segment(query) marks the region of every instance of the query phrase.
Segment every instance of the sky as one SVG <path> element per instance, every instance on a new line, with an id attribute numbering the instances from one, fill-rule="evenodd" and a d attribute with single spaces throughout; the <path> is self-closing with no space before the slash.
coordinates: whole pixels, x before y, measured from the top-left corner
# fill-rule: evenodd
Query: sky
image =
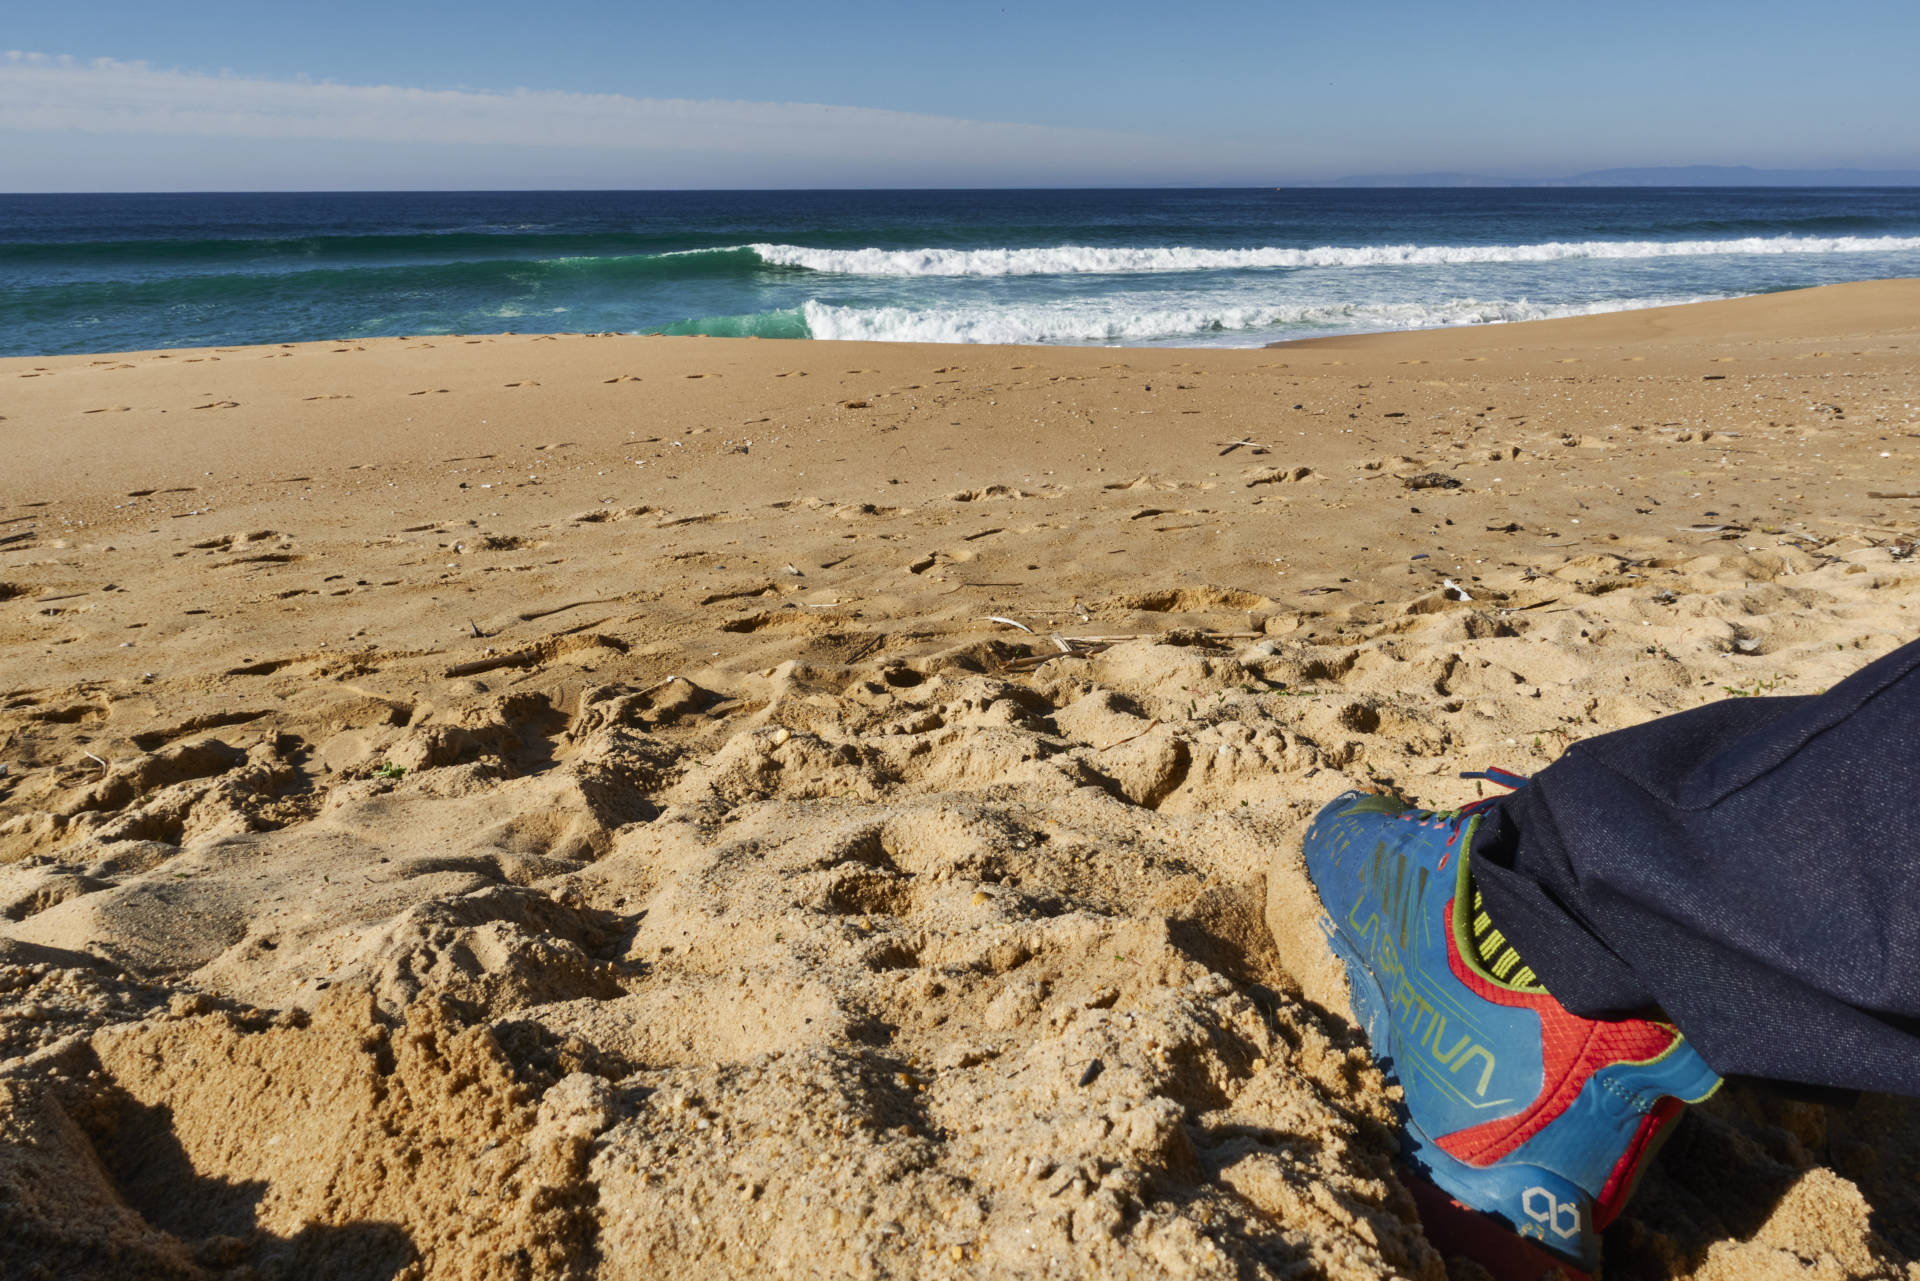
<path id="1" fill-rule="evenodd" d="M 91 0 L 85 4 L 13 4 L 0 31 L 0 191 L 1203 185 L 1255 185 L 1357 174 L 1455 170 L 1534 179 L 1614 166 L 1689 164 L 1920 169 L 1920 7 L 1910 0 L 1575 2 L 1552 0 L 1143 3 L 1127 0 L 926 5 L 868 0 L 704 3 L 597 0 L 335 0 L 307 7 L 234 0 Z"/>

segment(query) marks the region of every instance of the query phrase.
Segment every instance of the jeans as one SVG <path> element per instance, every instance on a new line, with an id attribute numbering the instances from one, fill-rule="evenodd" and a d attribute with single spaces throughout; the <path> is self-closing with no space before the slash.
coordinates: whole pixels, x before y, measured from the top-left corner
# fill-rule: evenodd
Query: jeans
<path id="1" fill-rule="evenodd" d="M 1659 1009 L 1719 1072 L 1823 1086 L 1920 1095 L 1920 641 L 1901 647 L 1819 696 L 1729 699 L 1578 743 L 1519 790 L 1491 806 L 1473 840 L 1473 875 L 1494 921 L 1553 995 L 1575 1014 L 1603 1018 Z"/>

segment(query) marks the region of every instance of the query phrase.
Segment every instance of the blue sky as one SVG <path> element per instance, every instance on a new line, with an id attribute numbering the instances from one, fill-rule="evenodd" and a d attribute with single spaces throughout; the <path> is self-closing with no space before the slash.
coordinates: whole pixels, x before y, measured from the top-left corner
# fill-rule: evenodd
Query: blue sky
<path id="1" fill-rule="evenodd" d="M 610 3 L 603 0 L 332 0 L 326 5 L 100 0 L 83 5 L 12 5 L 0 54 L 0 190 L 425 187 L 1249 184 L 1356 173 L 1455 169 L 1536 177 L 1620 165 L 1708 163 L 1790 167 L 1920 168 L 1920 7 L 1907 0 L 1666 4 L 1485 0 L 1456 3 L 1054 3 L 927 6 L 847 0 L 812 3 Z"/>

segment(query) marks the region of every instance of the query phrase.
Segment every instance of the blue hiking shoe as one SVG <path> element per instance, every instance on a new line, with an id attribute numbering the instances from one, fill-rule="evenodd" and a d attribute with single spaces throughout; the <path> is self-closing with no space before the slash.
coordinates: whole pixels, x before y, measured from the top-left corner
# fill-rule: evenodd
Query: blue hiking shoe
<path id="1" fill-rule="evenodd" d="M 1599 1233 L 1621 1210 L 1663 1135 L 1689 1104 L 1710 1096 L 1720 1080 L 1671 1025 L 1648 1019 L 1597 1021 L 1573 1015 L 1536 984 L 1509 949 L 1489 970 L 1474 939 L 1492 929 L 1473 899 L 1467 855 L 1483 802 L 1455 812 L 1422 810 L 1396 798 L 1355 791 L 1336 798 L 1317 815 L 1304 840 L 1305 863 L 1327 913 L 1322 925 L 1349 975 L 1354 1011 L 1384 1069 L 1404 1088 L 1406 1140 L 1402 1156 L 1441 1196 L 1411 1180 L 1430 1236 L 1473 1236 L 1456 1251 L 1500 1266 L 1500 1274 L 1526 1275 L 1520 1263 L 1484 1257 L 1514 1250 L 1543 1262 L 1513 1237 L 1539 1243 L 1557 1266 L 1592 1276 L 1599 1265 Z M 1511 787 L 1525 780 L 1496 770 L 1479 776 Z M 1513 1234 L 1486 1231 L 1486 1215 Z"/>

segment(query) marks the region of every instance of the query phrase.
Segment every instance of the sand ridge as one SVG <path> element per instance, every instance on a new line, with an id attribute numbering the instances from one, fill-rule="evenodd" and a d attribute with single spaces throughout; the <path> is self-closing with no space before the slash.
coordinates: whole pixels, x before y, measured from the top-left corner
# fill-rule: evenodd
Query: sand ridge
<path id="1" fill-rule="evenodd" d="M 1577 737 L 1716 698 L 1819 690 L 1914 634 L 1917 284 L 1891 282 L 1658 313 L 1240 352 L 987 349 L 513 335 L 1 362 L 0 584 L 0 1200 L 8 1271 L 44 1275 L 1449 1276 L 1391 1171 L 1393 1102 L 1350 1025 L 1294 850 L 1304 818 L 1349 785 L 1397 786 L 1437 804 L 1473 796 L 1460 768 L 1536 769 Z M 1835 1109 L 1733 1089 L 1689 1119 L 1608 1244 L 1614 1276 L 1913 1276 L 1920 1119 L 1898 1099 Z"/>

